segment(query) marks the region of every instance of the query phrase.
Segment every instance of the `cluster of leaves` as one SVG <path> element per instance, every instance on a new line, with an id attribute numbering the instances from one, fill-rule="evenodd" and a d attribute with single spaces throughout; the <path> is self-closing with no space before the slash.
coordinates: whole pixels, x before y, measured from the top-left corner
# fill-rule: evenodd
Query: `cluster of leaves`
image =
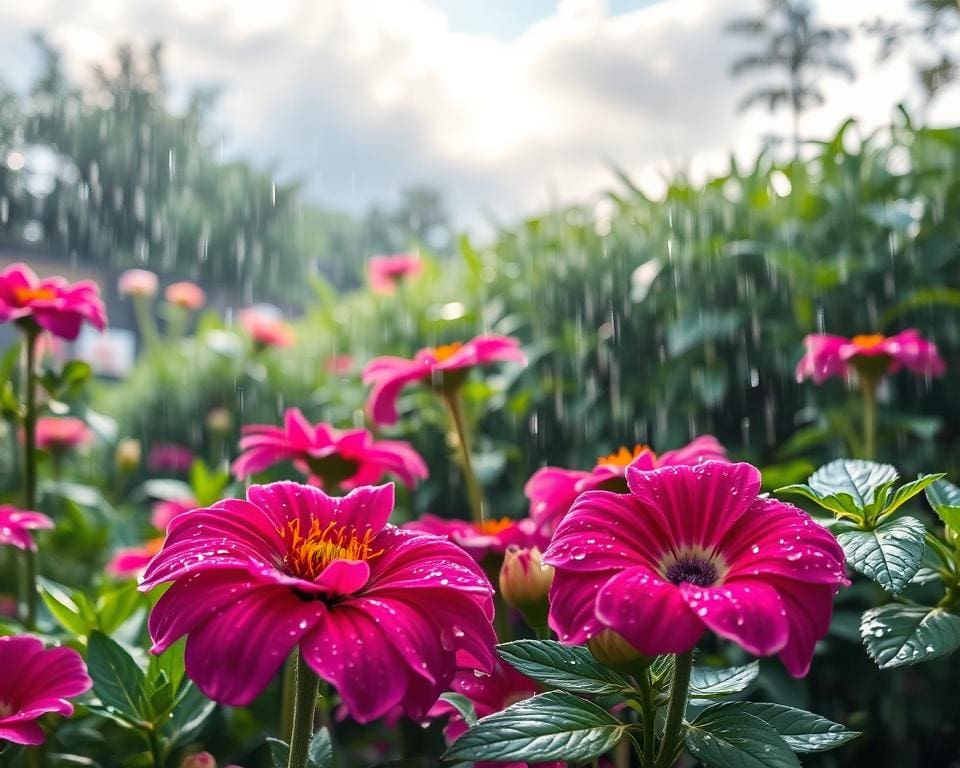
<path id="1" fill-rule="evenodd" d="M 497 646 L 502 659 L 522 673 L 551 689 L 478 720 L 466 698 L 450 693 L 445 698 L 459 709 L 470 729 L 452 745 L 446 756 L 449 760 L 477 761 L 511 760 L 535 762 L 561 760 L 577 764 L 598 758 L 626 739 L 642 751 L 645 716 L 657 721 L 657 711 L 666 705 L 674 671 L 672 657 L 659 657 L 628 671 L 616 671 L 598 663 L 586 647 L 572 647 L 545 640 L 519 640 Z M 813 713 L 778 704 L 731 700 L 746 690 L 757 677 L 759 665 L 755 663 L 732 668 L 694 667 L 690 676 L 688 695 L 688 719 L 683 726 L 683 742 L 688 753 L 712 768 L 743 768 L 756 765 L 786 767 L 800 765 L 795 754 L 829 750 L 847 743 L 859 734 Z"/>
<path id="2" fill-rule="evenodd" d="M 899 474 L 892 465 L 860 460 L 838 460 L 822 467 L 806 483 L 781 488 L 776 492 L 803 496 L 834 516 L 829 524 L 844 551 L 849 566 L 879 585 L 896 600 L 867 610 L 861 617 L 860 635 L 869 654 L 881 669 L 912 665 L 944 656 L 960 648 L 960 615 L 957 611 L 960 600 L 960 551 L 957 534 L 960 529 L 960 489 L 943 479 L 944 474 L 928 474 L 898 486 Z M 942 537 L 928 531 L 922 519 L 901 513 L 905 504 L 923 492 L 944 527 Z M 908 588 L 938 581 L 942 582 L 945 594 L 934 606 L 918 603 L 907 597 Z"/>

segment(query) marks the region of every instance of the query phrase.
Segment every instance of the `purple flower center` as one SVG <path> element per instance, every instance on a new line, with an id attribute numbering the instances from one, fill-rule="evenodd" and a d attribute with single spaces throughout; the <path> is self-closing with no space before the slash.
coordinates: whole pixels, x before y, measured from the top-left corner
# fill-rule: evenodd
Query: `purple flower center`
<path id="1" fill-rule="evenodd" d="M 669 565 L 666 570 L 666 579 L 677 585 L 685 583 L 701 587 L 711 586 L 717 581 L 718 575 L 716 566 L 708 560 L 695 556 L 684 556 Z"/>

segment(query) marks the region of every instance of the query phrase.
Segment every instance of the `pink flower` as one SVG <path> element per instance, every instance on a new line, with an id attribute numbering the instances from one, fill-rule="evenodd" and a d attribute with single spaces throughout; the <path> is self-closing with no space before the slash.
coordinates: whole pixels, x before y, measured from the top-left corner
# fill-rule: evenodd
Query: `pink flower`
<path id="1" fill-rule="evenodd" d="M 465 696 L 472 703 L 478 717 L 484 717 L 501 711 L 509 706 L 542 692 L 542 687 L 502 661 L 498 661 L 491 675 L 471 670 L 459 670 L 450 690 Z M 457 710 L 447 702 L 441 701 L 431 711 L 431 716 L 436 717 L 449 714 L 450 718 L 444 732 L 447 742 L 451 743 L 469 729 Z M 527 763 L 517 762 L 500 763 L 480 762 L 475 764 L 474 768 L 526 768 Z M 561 768 L 566 764 L 561 762 L 536 763 L 530 768 Z"/>
<path id="2" fill-rule="evenodd" d="M 203 307 L 206 301 L 206 294 L 197 284 L 187 281 L 183 281 L 170 284 L 165 290 L 164 295 L 166 300 L 170 303 L 185 309 L 195 311 Z"/>
<path id="3" fill-rule="evenodd" d="M 512 520 L 505 517 L 498 520 L 488 520 L 480 524 L 458 519 L 447 519 L 425 513 L 419 519 L 403 524 L 404 529 L 419 531 L 448 539 L 471 555 L 477 562 L 481 562 L 489 555 L 503 555 L 507 548 L 512 545 L 526 547 L 531 544 L 534 526 L 530 519 Z"/>
<path id="4" fill-rule="evenodd" d="M 354 358 L 347 354 L 334 355 L 326 360 L 325 367 L 326 371 L 331 375 L 342 376 L 346 375 L 352 372 L 355 364 Z"/>
<path id="5" fill-rule="evenodd" d="M 182 512 L 188 511 L 197 508 L 198 504 L 194 498 L 181 498 L 175 499 L 160 500 L 153 503 L 151 511 L 151 525 L 156 529 L 160 531 L 165 531 L 171 519 Z"/>
<path id="6" fill-rule="evenodd" d="M 44 742 L 44 732 L 36 721 L 48 713 L 70 716 L 74 708 L 67 698 L 81 695 L 90 689 L 92 684 L 83 661 L 77 651 L 64 647 L 45 649 L 42 642 L 34 636 L 0 636 L 0 742 L 6 741 L 23 745 L 38 745 Z"/>
<path id="7" fill-rule="evenodd" d="M 234 475 L 241 479 L 255 474 L 283 461 L 291 461 L 298 470 L 309 477 L 311 483 L 324 487 L 339 486 L 345 490 L 378 482 L 387 474 L 394 475 L 409 488 L 428 476 L 426 464 L 408 442 L 388 440 L 375 440 L 365 428 L 339 430 L 326 423 L 311 424 L 296 407 L 285 410 L 283 426 L 259 425 L 244 425 L 240 446 L 243 452 L 231 467 Z"/>
<path id="8" fill-rule="evenodd" d="M 40 417 L 36 423 L 36 442 L 39 449 L 54 453 L 61 453 L 89 445 L 93 439 L 93 433 L 82 420 L 72 417 L 51 417 Z"/>
<path id="9" fill-rule="evenodd" d="M 396 401 L 402 389 L 414 381 L 425 381 L 439 388 L 455 388 L 461 384 L 471 368 L 500 361 L 512 361 L 525 364 L 526 360 L 516 339 L 502 336 L 481 336 L 463 344 L 459 343 L 420 350 L 412 360 L 389 356 L 374 358 L 363 371 L 363 383 L 373 386 L 368 403 L 368 410 L 376 424 L 394 424 L 398 419 Z"/>
<path id="10" fill-rule="evenodd" d="M 368 263 L 368 271 L 370 286 L 372 291 L 381 295 L 394 293 L 398 284 L 418 276 L 422 272 L 423 266 L 422 260 L 418 254 L 400 254 L 373 256 Z"/>
<path id="11" fill-rule="evenodd" d="M 890 337 L 879 334 L 857 335 L 850 339 L 840 336 L 825 334 L 811 334 L 805 337 L 804 342 L 807 351 L 796 368 L 796 376 L 798 383 L 809 378 L 819 385 L 831 377 L 848 377 L 852 369 L 856 370 L 862 375 L 877 377 L 906 368 L 917 375 L 940 376 L 945 372 L 945 364 L 938 351 L 936 344 L 922 339 L 916 329 L 909 329 Z"/>
<path id="12" fill-rule="evenodd" d="M 549 539 L 580 493 L 592 490 L 605 490 L 623 493 L 627 492 L 626 473 L 629 465 L 645 471 L 667 466 L 699 463 L 710 460 L 727 461 L 725 448 L 711 434 L 696 438 L 687 445 L 658 456 L 648 446 L 636 445 L 632 452 L 622 446 L 618 452 L 598 458 L 595 468 L 589 472 L 548 466 L 536 471 L 527 482 L 524 491 L 530 502 L 530 516 L 538 523 L 540 535 Z"/>
<path id="13" fill-rule="evenodd" d="M 36 551 L 37 547 L 30 533 L 31 530 L 52 529 L 54 525 L 52 519 L 38 512 L 23 510 L 7 505 L 0 505 L 0 545 L 10 545 L 20 549 Z"/>
<path id="14" fill-rule="evenodd" d="M 147 540 L 142 546 L 126 547 L 118 549 L 105 567 L 106 572 L 117 578 L 123 579 L 134 578 L 140 575 L 144 571 L 151 560 L 161 549 L 164 541 L 163 536 Z"/>
<path id="15" fill-rule="evenodd" d="M 39 278 L 27 264 L 17 263 L 0 272 L 0 323 L 31 318 L 42 328 L 61 338 L 74 341 L 79 334 L 81 326 L 85 320 L 102 332 L 106 325 L 106 311 L 99 294 L 99 287 L 93 281 L 81 281 L 71 285 L 64 277 Z"/>
<path id="16" fill-rule="evenodd" d="M 238 319 L 245 332 L 258 344 L 267 347 L 288 347 L 294 344 L 295 336 L 293 328 L 288 324 L 277 318 L 272 317 L 264 312 L 251 307 L 239 312 Z"/>
<path id="17" fill-rule="evenodd" d="M 627 470 L 628 495 L 595 490 L 581 495 L 559 526 L 542 560 L 557 569 L 550 595 L 550 625 L 565 643 L 580 644 L 609 626 L 645 655 L 682 653 L 692 649 L 707 629 L 760 657 L 777 653 L 790 674 L 802 677 L 808 671 L 816 641 L 827 633 L 837 586 L 846 584 L 843 552 L 831 534 L 799 509 L 771 498 L 759 498 L 760 473 L 750 464 L 711 462 L 690 466 L 679 465 L 646 472 L 634 467 Z"/>
<path id="18" fill-rule="evenodd" d="M 304 661 L 322 678 L 336 687 L 351 716 L 361 724 L 376 719 L 400 704 L 411 718 L 422 718 L 455 677 L 458 656 L 488 671 L 493 666 L 492 587 L 482 571 L 461 549 L 437 537 L 393 527 L 386 522 L 394 507 L 393 485 L 359 487 L 343 497 L 331 497 L 313 487 L 287 482 L 249 488 L 246 500 L 226 499 L 209 508 L 184 513 L 171 520 L 163 549 L 148 567 L 140 587 L 146 591 L 163 582 L 173 582 L 151 612 L 148 624 L 155 653 L 161 653 L 183 635 L 187 635 L 185 661 L 188 674 L 209 699 L 231 705 L 246 706 L 261 692 L 297 645 Z"/>
<path id="19" fill-rule="evenodd" d="M 160 442 L 152 445 L 148 457 L 148 466 L 153 471 L 169 471 L 179 473 L 185 473 L 189 471 L 195 459 L 193 452 L 188 448 L 177 444 Z"/>
<path id="20" fill-rule="evenodd" d="M 121 294 L 131 296 L 143 296 L 148 297 L 156 294 L 158 287 L 158 279 L 156 274 L 147 270 L 139 269 L 129 269 L 122 273 L 118 280 L 118 289 Z"/>

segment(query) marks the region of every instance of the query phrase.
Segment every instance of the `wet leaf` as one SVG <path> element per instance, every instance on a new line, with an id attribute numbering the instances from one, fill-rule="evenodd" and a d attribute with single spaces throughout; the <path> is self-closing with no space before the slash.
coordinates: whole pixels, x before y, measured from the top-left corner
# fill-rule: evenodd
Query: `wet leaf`
<path id="1" fill-rule="evenodd" d="M 863 615 L 860 628 L 860 634 L 868 653 L 881 669 L 912 665 L 937 658 L 955 651 L 960 645 L 960 617 L 941 608 L 895 604 L 889 604 L 866 611 Z"/>

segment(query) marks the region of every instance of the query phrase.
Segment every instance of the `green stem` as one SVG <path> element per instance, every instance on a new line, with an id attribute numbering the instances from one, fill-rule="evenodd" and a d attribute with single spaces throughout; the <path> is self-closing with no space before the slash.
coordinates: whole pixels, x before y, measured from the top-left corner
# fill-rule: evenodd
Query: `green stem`
<path id="1" fill-rule="evenodd" d="M 24 505 L 26 510 L 36 511 L 37 468 L 36 439 L 37 407 L 36 402 L 36 341 L 40 329 L 31 327 L 24 329 L 25 352 L 23 377 L 25 394 L 23 469 L 24 479 Z M 27 629 L 35 628 L 37 596 L 37 554 L 28 548 L 24 553 L 24 590 L 23 623 Z"/>
<path id="2" fill-rule="evenodd" d="M 635 676 L 640 688 L 642 695 L 640 702 L 643 733 L 643 751 L 641 757 L 642 768 L 653 768 L 655 756 L 655 729 L 656 709 L 653 703 L 653 698 L 648 669 L 644 669 Z"/>
<path id="3" fill-rule="evenodd" d="M 296 687 L 293 709 L 293 719 L 287 768 L 306 768 L 309 747 L 314 731 L 314 722 L 319 686 L 319 679 L 302 657 L 298 655 L 295 666 Z"/>
<path id="4" fill-rule="evenodd" d="M 693 650 L 676 656 L 670 694 L 667 716 L 660 748 L 654 768 L 670 768 L 675 761 L 680 743 L 680 736 L 687 703 L 690 676 L 693 664 Z"/>
<path id="5" fill-rule="evenodd" d="M 868 460 L 875 460 L 876 454 L 876 407 L 877 379 L 872 377 L 860 377 L 860 387 L 864 406 L 863 419 L 863 450 L 864 458 Z"/>
<path id="6" fill-rule="evenodd" d="M 483 493 L 473 468 L 471 456 L 469 437 L 459 392 L 455 390 L 450 392 L 444 392 L 443 395 L 452 423 L 457 435 L 462 467 L 467 488 L 468 500 L 470 505 L 473 522 L 481 525 L 485 520 L 485 506 Z"/>
<path id="7" fill-rule="evenodd" d="M 151 351 L 157 348 L 159 340 L 159 334 L 156 322 L 156 318 L 151 310 L 152 298 L 147 296 L 135 295 L 132 298 L 136 322 L 142 339 L 147 350 Z"/>
<path id="8" fill-rule="evenodd" d="M 164 762 L 160 745 L 156 731 L 152 729 L 146 732 L 146 735 L 154 768 L 163 768 Z"/>
<path id="9" fill-rule="evenodd" d="M 289 743 L 292 731 L 294 706 L 297 658 L 296 651 L 285 661 L 281 686 L 281 702 L 280 725 L 279 733 L 282 740 Z"/>

